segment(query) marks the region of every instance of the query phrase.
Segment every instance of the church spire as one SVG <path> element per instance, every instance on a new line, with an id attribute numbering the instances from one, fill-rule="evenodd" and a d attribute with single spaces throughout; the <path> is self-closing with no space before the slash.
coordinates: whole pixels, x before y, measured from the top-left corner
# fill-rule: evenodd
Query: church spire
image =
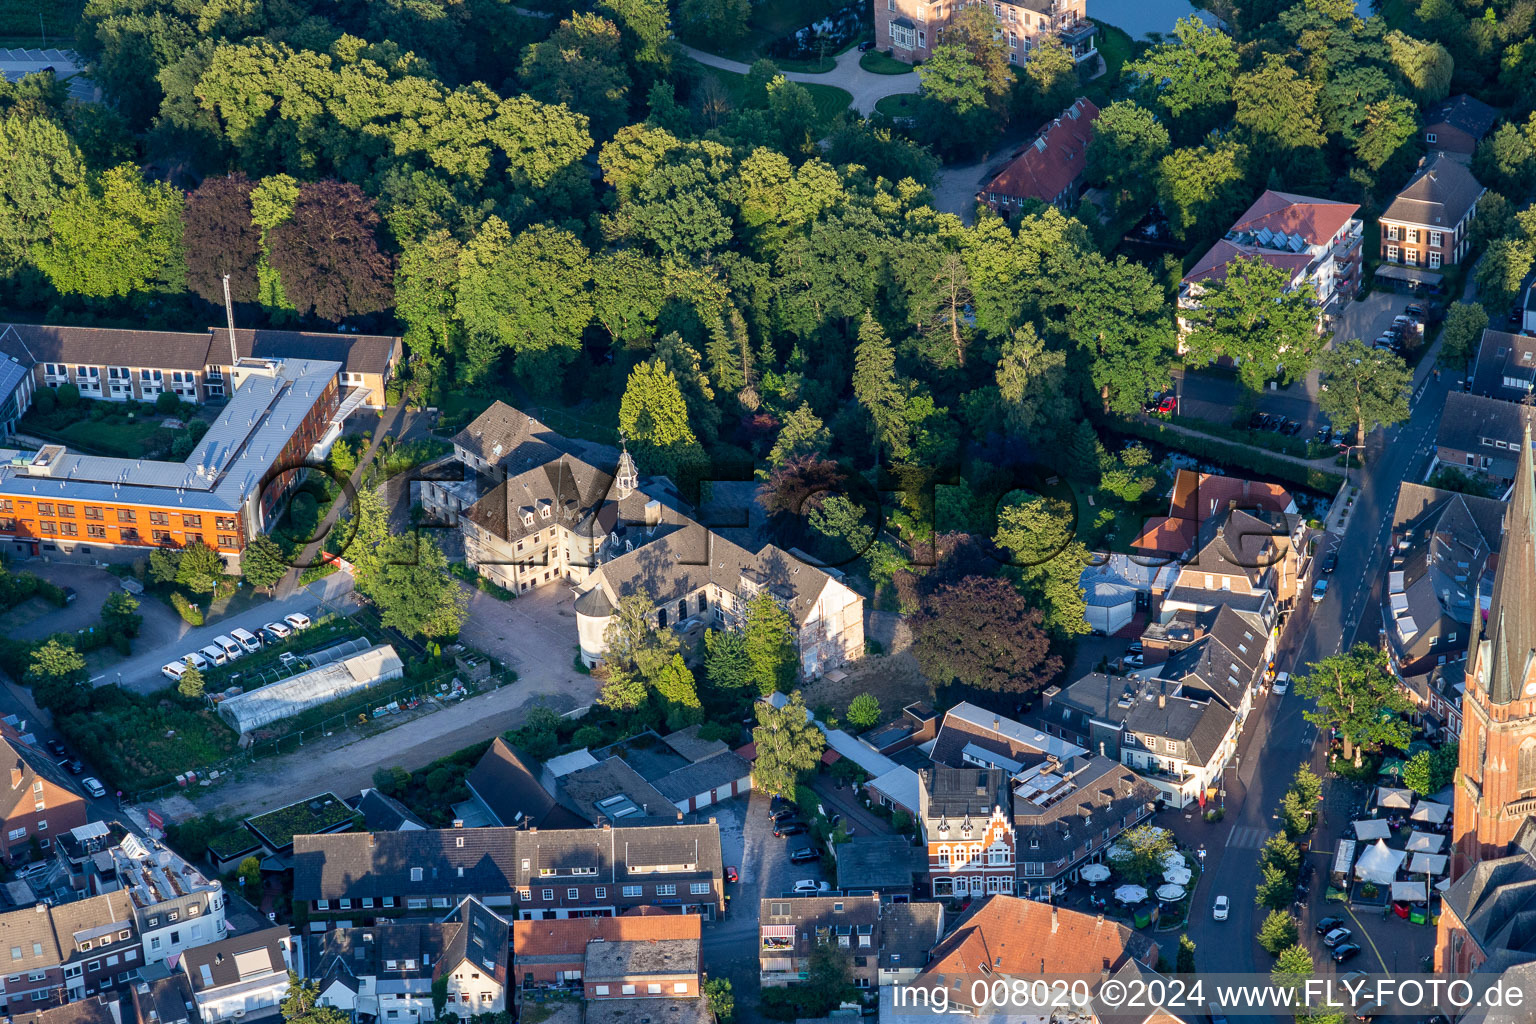
<path id="1" fill-rule="evenodd" d="M 617 497 L 622 500 L 628 498 L 638 487 L 638 471 L 635 463 L 627 448 L 627 444 L 621 434 L 621 452 L 614 481 Z"/>
<path id="2" fill-rule="evenodd" d="M 1536 576 L 1536 475 L 1533 471 L 1532 435 L 1529 410 L 1525 412 L 1521 451 L 1505 519 L 1505 530 L 1492 592 L 1487 629 L 1486 674 L 1489 699 L 1495 705 L 1508 704 L 1518 698 L 1536 696 L 1524 691 L 1536 678 Z"/>

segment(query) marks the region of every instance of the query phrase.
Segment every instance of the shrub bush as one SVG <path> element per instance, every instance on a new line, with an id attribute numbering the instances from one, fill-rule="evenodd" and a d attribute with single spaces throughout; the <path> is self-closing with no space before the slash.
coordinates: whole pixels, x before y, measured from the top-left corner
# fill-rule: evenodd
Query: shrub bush
<path id="1" fill-rule="evenodd" d="M 204 618 L 202 610 L 193 604 L 179 592 L 173 592 L 171 596 L 171 603 L 183 620 L 192 626 L 200 626 L 204 624 Z"/>

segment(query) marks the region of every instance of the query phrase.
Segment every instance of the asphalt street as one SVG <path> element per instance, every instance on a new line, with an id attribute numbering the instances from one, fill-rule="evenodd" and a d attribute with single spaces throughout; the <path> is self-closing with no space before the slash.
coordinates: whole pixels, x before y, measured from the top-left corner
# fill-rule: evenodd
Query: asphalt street
<path id="1" fill-rule="evenodd" d="M 1264 697 L 1245 729 L 1234 767 L 1229 769 L 1225 819 L 1211 826 L 1195 818 L 1176 829 L 1183 838 L 1204 844 L 1207 853 L 1188 932 L 1197 947 L 1197 962 L 1202 972 L 1267 973 L 1273 959 L 1259 947 L 1254 936 L 1263 912 L 1252 900 L 1260 875 L 1256 851 L 1279 827 L 1275 809 L 1300 763 L 1307 761 L 1324 776 L 1326 746 L 1318 743 L 1317 729 L 1302 717 L 1309 703 L 1293 692 Z M 1293 673 L 1360 640 L 1375 643 L 1381 574 L 1399 482 L 1421 479 L 1428 465 L 1433 439 L 1449 384 L 1429 373 L 1429 355 L 1409 421 L 1369 438 L 1365 466 L 1352 472 L 1350 481 L 1360 488 L 1340 537 L 1330 539 L 1339 561 L 1325 600 L 1297 610 L 1305 621 L 1290 623 L 1279 657 L 1279 669 Z M 1321 903 L 1329 856 L 1341 822 L 1325 820 L 1316 832 L 1321 849 L 1309 855 L 1317 868 L 1310 905 L 1302 908 L 1303 940 L 1314 946 L 1321 974 L 1332 970 L 1310 926 L 1315 919 L 1340 910 Z M 1421 928 L 1389 944 L 1361 941 L 1365 951 L 1345 968 L 1378 971 L 1418 968 L 1418 948 L 1403 964 L 1404 944 L 1417 936 L 1426 951 L 1433 942 L 1430 930 Z M 1357 798 L 1354 794 L 1333 795 L 1342 781 L 1327 784 L 1327 805 L 1345 813 Z M 1228 921 L 1214 922 L 1209 907 L 1217 894 L 1226 894 L 1232 903 Z"/>

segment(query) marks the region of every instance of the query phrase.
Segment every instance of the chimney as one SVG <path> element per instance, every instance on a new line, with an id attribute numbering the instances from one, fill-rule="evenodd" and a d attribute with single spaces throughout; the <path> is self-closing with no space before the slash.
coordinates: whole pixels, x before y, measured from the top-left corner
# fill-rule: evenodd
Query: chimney
<path id="1" fill-rule="evenodd" d="M 235 332 L 233 309 L 230 288 L 230 275 L 226 273 L 223 277 L 223 285 L 226 313 L 228 337 L 230 348 L 230 359 L 231 373 L 238 360 Z"/>
<path id="2" fill-rule="evenodd" d="M 1099 744 L 1099 756 L 1105 756 L 1105 743 L 1101 740 Z"/>
<path id="3" fill-rule="evenodd" d="M 1054 904 L 1052 904 L 1051 911 L 1051 933 L 1056 934 L 1059 927 L 1059 908 Z"/>
<path id="4" fill-rule="evenodd" d="M 1160 709 L 1166 708 L 1166 692 L 1160 692 L 1158 696 L 1158 705 Z"/>

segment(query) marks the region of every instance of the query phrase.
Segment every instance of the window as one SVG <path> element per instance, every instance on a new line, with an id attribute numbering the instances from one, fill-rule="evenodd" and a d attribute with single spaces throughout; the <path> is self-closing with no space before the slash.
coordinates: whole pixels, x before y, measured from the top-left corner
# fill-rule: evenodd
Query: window
<path id="1" fill-rule="evenodd" d="M 1408 266 L 1417 266 L 1419 262 L 1419 254 L 1417 250 L 1408 248 L 1405 252 L 1405 261 Z"/>
<path id="2" fill-rule="evenodd" d="M 684 981 L 677 982 L 674 982 L 673 990 L 674 994 L 686 994 L 688 991 L 688 983 Z"/>
<path id="3" fill-rule="evenodd" d="M 78 535 L 78 525 L 72 522 L 59 523 L 60 533 L 64 536 L 74 536 Z"/>
<path id="4" fill-rule="evenodd" d="M 237 528 L 237 520 L 232 517 L 216 517 L 216 527 L 220 530 L 233 530 Z"/>
<path id="5" fill-rule="evenodd" d="M 633 984 L 623 984 L 621 987 L 621 993 L 627 995 L 633 995 L 636 991 L 636 986 Z"/>
<path id="6" fill-rule="evenodd" d="M 594 995 L 604 996 L 609 994 L 610 990 L 609 986 L 605 984 L 598 984 L 594 986 Z"/>
<path id="7" fill-rule="evenodd" d="M 1425 134 L 1426 143 L 1433 144 L 1437 143 L 1437 134 L 1432 132 Z"/>
<path id="8" fill-rule="evenodd" d="M 890 29 L 893 47 L 910 50 L 915 48 L 916 36 L 915 28 L 911 25 L 891 24 Z"/>
<path id="9" fill-rule="evenodd" d="M 661 990 L 661 986 L 660 983 L 648 983 L 647 988 L 647 994 L 660 994 Z"/>
<path id="10" fill-rule="evenodd" d="M 1387 248 L 1387 258 L 1388 262 L 1395 263 L 1399 261 L 1399 247 L 1390 245 Z"/>
<path id="11" fill-rule="evenodd" d="M 182 514 L 181 518 L 183 526 L 187 528 L 201 528 L 202 524 L 201 515 L 194 515 Z"/>
<path id="12" fill-rule="evenodd" d="M 38 514 L 51 516 L 55 514 L 53 504 L 48 502 L 37 502 L 37 508 Z"/>
<path id="13" fill-rule="evenodd" d="M 1419 229 L 1410 227 L 1406 229 L 1406 236 L 1405 240 L 1410 243 L 1417 243 L 1420 239 L 1420 233 Z"/>
<path id="14" fill-rule="evenodd" d="M 598 899 L 606 899 L 606 887 L 599 886 L 594 888 L 594 897 Z"/>
<path id="15" fill-rule="evenodd" d="M 47 830 L 48 824 L 45 819 L 39 819 L 36 825 L 37 831 L 42 832 Z M 111 940 L 109 936 L 103 939 L 104 942 Z"/>
<path id="16" fill-rule="evenodd" d="M 1428 266 L 1431 268 L 1439 268 L 1442 264 L 1442 254 L 1436 250 L 1431 250 L 1428 254 Z"/>
<path id="17" fill-rule="evenodd" d="M 121 523 L 131 523 L 136 521 L 136 514 L 133 510 L 118 508 L 116 512 L 117 521 Z"/>
<path id="18" fill-rule="evenodd" d="M 414 882 L 420 882 L 423 878 L 423 869 L 420 867 L 412 867 L 410 870 L 410 880 Z"/>
<path id="19" fill-rule="evenodd" d="M 407 903 L 407 908 L 415 910 L 426 909 L 428 900 L 424 898 L 408 898 Z M 528 891 L 524 890 L 520 895 L 526 899 Z"/>
<path id="20" fill-rule="evenodd" d="M 1519 750 L 1517 764 L 1517 789 L 1523 792 L 1529 790 L 1536 789 L 1536 740 L 1527 740 Z"/>
<path id="21" fill-rule="evenodd" d="M 217 539 L 217 546 L 221 548 L 233 548 L 238 546 L 236 536 L 220 534 Z"/>
<path id="22" fill-rule="evenodd" d="M 690 893 L 696 895 L 703 895 L 711 892 L 711 884 L 707 882 L 697 882 L 690 885 Z"/>
<path id="23" fill-rule="evenodd" d="M 922 30 L 918 30 L 917 37 L 918 47 L 922 48 L 926 47 L 926 43 L 925 32 Z"/>
<path id="24" fill-rule="evenodd" d="M 1429 236 L 1429 244 L 1434 247 L 1441 247 L 1443 244 L 1443 232 L 1439 231 L 1430 231 Z"/>
<path id="25" fill-rule="evenodd" d="M 157 511 L 149 512 L 149 522 L 153 525 L 169 525 L 169 520 L 167 514 Z"/>
<path id="26" fill-rule="evenodd" d="M 103 517 L 103 508 L 94 506 L 84 506 L 84 516 L 86 519 L 101 520 Z"/>
<path id="27" fill-rule="evenodd" d="M 106 527 L 99 525 L 93 525 L 87 524 L 87 532 L 89 537 L 101 539 L 105 539 L 106 535 Z"/>
<path id="28" fill-rule="evenodd" d="M 658 884 L 656 887 L 656 896 L 671 896 L 676 894 L 676 884 Z"/>
<path id="29" fill-rule="evenodd" d="M 570 887 L 567 891 L 567 898 L 574 900 L 579 898 L 579 889 L 575 887 Z"/>
<path id="30" fill-rule="evenodd" d="M 546 888 L 542 890 L 542 899 L 546 901 L 554 900 L 554 890 L 552 889 Z"/>
<path id="31" fill-rule="evenodd" d="M 58 523 L 51 521 L 41 521 L 39 525 L 40 532 L 44 534 L 55 535 L 58 531 Z"/>
<path id="32" fill-rule="evenodd" d="M 627 898 L 640 897 L 642 893 L 642 887 L 638 885 L 627 885 L 622 887 L 622 895 Z"/>
<path id="33" fill-rule="evenodd" d="M 71 504 L 60 504 L 58 507 L 58 513 L 60 517 L 74 517 L 75 513 L 75 507 Z"/>
<path id="34" fill-rule="evenodd" d="M 24 827 L 15 829 L 11 830 L 8 834 L 8 839 L 14 842 L 25 838 L 28 830 Z"/>

